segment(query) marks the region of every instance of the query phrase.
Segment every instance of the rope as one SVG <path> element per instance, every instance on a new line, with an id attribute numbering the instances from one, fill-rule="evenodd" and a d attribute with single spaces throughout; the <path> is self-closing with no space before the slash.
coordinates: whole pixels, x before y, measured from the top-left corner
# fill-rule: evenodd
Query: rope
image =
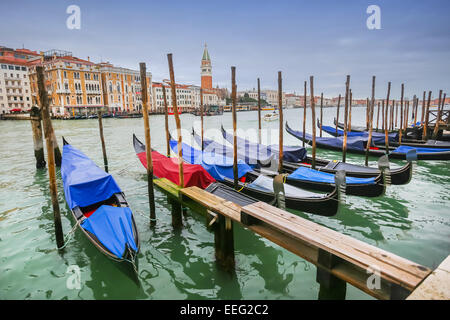
<path id="1" fill-rule="evenodd" d="M 68 233 L 65 238 L 65 244 L 61 247 L 57 249 L 61 250 L 64 249 L 72 239 L 77 227 L 80 225 L 81 221 L 82 220 L 78 220 L 76 223 Z"/>

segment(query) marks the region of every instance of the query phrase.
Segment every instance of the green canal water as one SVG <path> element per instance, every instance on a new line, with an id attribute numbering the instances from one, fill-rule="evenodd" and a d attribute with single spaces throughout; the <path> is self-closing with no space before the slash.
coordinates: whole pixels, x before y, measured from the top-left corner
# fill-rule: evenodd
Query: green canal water
<path id="1" fill-rule="evenodd" d="M 138 256 L 140 287 L 129 279 L 110 261 L 93 247 L 80 231 L 76 231 L 62 255 L 56 249 L 52 209 L 46 170 L 35 170 L 30 122 L 26 121 L 0 121 L 0 299 L 317 299 L 319 287 L 315 281 L 316 267 L 293 254 L 235 224 L 236 274 L 230 275 L 217 268 L 214 259 L 214 235 L 206 229 L 203 217 L 189 210 L 182 231 L 173 232 L 169 207 L 164 195 L 156 188 L 157 224 L 154 229 L 149 229 L 147 192 L 145 170 L 137 159 L 132 146 L 132 133 L 136 134 L 143 139 L 143 119 L 104 119 L 104 128 L 110 171 L 124 191 L 136 217 L 141 241 L 141 250 Z M 450 162 L 436 161 L 420 161 L 415 165 L 413 178 L 408 185 L 388 187 L 385 196 L 373 199 L 349 196 L 335 217 L 323 217 L 297 212 L 298 215 L 431 268 L 436 267 L 450 252 L 449 208 L 450 204 Z M 52 121 L 60 145 L 62 136 L 90 157 L 101 167 L 103 162 L 98 130 L 98 120 Z M 152 145 L 163 154 L 165 148 L 164 117 L 150 116 Z M 227 128 L 231 128 L 231 113 L 225 115 L 205 118 L 205 127 L 210 138 L 216 136 L 221 123 Z M 58 188 L 64 234 L 68 233 L 75 223 L 65 203 L 61 179 L 58 171 Z M 241 112 L 237 115 L 239 128 L 254 130 L 257 126 L 257 112 Z M 181 118 L 185 141 L 190 142 L 189 131 L 192 126 L 199 128 L 200 118 L 185 113 Z M 301 129 L 303 109 L 290 109 L 285 111 L 285 118 L 293 128 Z M 67 285 L 73 265 L 80 269 L 81 289 L 75 289 Z M 352 116 L 354 125 L 363 125 L 366 110 L 354 107 Z M 372 299 L 355 288 L 348 286 L 347 299 Z M 340 159 L 341 155 L 337 152 L 318 150 L 319 158 Z M 324 124 L 332 124 L 335 108 L 324 109 Z M 276 143 L 278 122 L 264 122 L 263 127 L 271 130 Z M 347 162 L 363 164 L 363 158 L 357 155 L 348 155 Z M 285 144 L 301 144 L 285 132 Z M 402 161 L 393 161 L 392 166 L 402 165 Z M 176 127 L 172 116 L 170 122 L 171 129 Z M 309 112 L 307 132 L 311 132 Z M 376 165 L 376 158 L 371 158 L 370 165 Z"/>

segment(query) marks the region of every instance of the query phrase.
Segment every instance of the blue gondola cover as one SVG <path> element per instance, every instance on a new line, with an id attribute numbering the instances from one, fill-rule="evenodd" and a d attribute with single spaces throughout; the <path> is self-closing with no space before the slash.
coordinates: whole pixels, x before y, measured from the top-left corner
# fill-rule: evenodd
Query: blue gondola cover
<path id="1" fill-rule="evenodd" d="M 70 145 L 64 145 L 63 150 L 61 169 L 61 173 L 63 182 L 66 201 L 71 209 L 77 206 L 84 207 L 106 200 L 111 197 L 114 193 L 120 193 L 121 190 L 112 176 L 104 171 L 100 168 L 82 152 Z"/>
<path id="2" fill-rule="evenodd" d="M 237 143 L 239 149 L 244 147 L 251 151 L 256 149 L 258 153 L 264 152 L 263 153 L 268 155 L 273 154 L 276 159 L 279 155 L 279 145 L 273 144 L 268 146 L 254 142 L 251 142 L 250 140 L 237 136 Z M 283 160 L 287 162 L 299 162 L 304 160 L 307 156 L 307 152 L 306 148 L 295 146 L 291 146 L 283 145 Z M 222 128 L 222 135 L 229 143 L 233 143 L 234 136 Z"/>
<path id="3" fill-rule="evenodd" d="M 182 148 L 183 160 L 191 164 L 200 164 L 212 177 L 218 181 L 223 181 L 225 177 L 230 179 L 234 179 L 233 168 L 233 159 L 221 154 L 218 154 L 210 152 L 201 152 L 201 150 L 196 149 L 182 142 Z M 248 165 L 242 160 L 238 158 L 238 178 L 240 178 L 248 172 L 252 170 L 252 166 Z M 170 140 L 170 146 L 176 154 L 178 149 L 176 140 Z"/>
<path id="4" fill-rule="evenodd" d="M 416 150 L 417 154 L 429 153 L 444 152 L 449 152 L 450 150 L 450 149 L 436 148 L 425 148 L 409 146 L 402 146 L 404 145 L 400 146 L 394 150 L 392 151 L 395 152 L 402 153 L 406 153 L 411 150 Z"/>
<path id="5" fill-rule="evenodd" d="M 330 173 L 314 170 L 310 168 L 304 167 L 300 167 L 288 176 L 289 179 L 294 179 L 298 180 L 319 182 L 326 183 L 335 184 L 335 175 Z M 375 177 L 369 178 L 346 177 L 346 184 L 375 184 Z"/>
<path id="6" fill-rule="evenodd" d="M 102 245 L 115 255 L 119 259 L 124 257 L 126 246 L 128 246 L 136 252 L 138 249 L 133 236 L 132 217 L 132 213 L 129 207 L 115 207 L 106 205 L 102 205 L 88 218 L 84 220 L 81 226 L 86 230 L 95 235 Z"/>

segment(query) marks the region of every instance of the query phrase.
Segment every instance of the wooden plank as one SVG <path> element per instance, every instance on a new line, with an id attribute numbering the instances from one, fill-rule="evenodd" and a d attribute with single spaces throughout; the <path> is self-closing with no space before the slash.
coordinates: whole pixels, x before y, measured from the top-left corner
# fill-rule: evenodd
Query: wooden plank
<path id="1" fill-rule="evenodd" d="M 379 299 L 390 299 L 394 297 L 396 291 L 410 292 L 415 288 L 430 274 L 431 270 L 388 252 L 302 218 L 261 202 L 243 207 L 209 193 L 197 187 L 190 187 L 179 190 L 180 194 L 198 204 L 205 209 L 232 219 L 240 223 L 241 211 L 261 221 L 246 228 L 284 248 L 365 292 Z M 340 262 L 331 269 L 321 265 L 318 260 L 318 250 L 323 250 L 339 258 Z M 366 283 L 371 273 L 367 273 L 368 267 L 380 272 L 380 288 L 369 288 Z M 406 296 L 402 293 L 401 298 Z"/>
<path id="2" fill-rule="evenodd" d="M 450 300 L 450 255 L 438 266 L 438 268 L 431 273 L 412 293 L 406 300 Z"/>
<path id="3" fill-rule="evenodd" d="M 293 238 L 329 252 L 349 263 L 364 270 L 370 267 L 376 267 L 380 272 L 381 278 L 410 290 L 414 289 L 431 271 L 426 268 L 372 246 L 319 225 L 264 203 L 259 202 L 254 204 L 243 207 L 242 211 L 252 216 L 281 231 L 287 235 Z"/>

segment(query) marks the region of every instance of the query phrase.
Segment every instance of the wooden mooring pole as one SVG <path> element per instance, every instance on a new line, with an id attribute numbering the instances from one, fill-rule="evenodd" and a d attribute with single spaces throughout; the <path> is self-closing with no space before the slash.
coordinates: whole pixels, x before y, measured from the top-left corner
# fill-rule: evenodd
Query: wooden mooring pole
<path id="1" fill-rule="evenodd" d="M 204 113 L 203 96 L 203 91 L 201 87 L 200 89 L 200 103 L 201 121 L 201 149 L 203 152 L 204 148 Z"/>
<path id="2" fill-rule="evenodd" d="M 425 113 L 425 120 L 423 128 L 423 134 L 422 139 L 424 140 L 428 140 L 428 130 L 429 114 L 429 110 L 430 106 L 431 98 L 432 91 L 429 91 L 428 96 L 428 98 Z"/>
<path id="3" fill-rule="evenodd" d="M 437 114 L 436 121 L 432 135 L 432 139 L 436 139 L 438 134 L 439 128 L 439 123 L 441 119 L 441 106 L 442 90 L 440 90 L 439 93 L 438 105 L 438 109 Z"/>
<path id="4" fill-rule="evenodd" d="M 179 186 L 183 188 L 184 186 L 184 171 L 183 167 L 182 146 L 182 139 L 180 118 L 178 112 L 176 90 L 176 84 L 175 80 L 173 63 L 172 54 L 170 53 L 167 55 L 169 68 L 171 89 L 172 99 L 172 105 L 174 112 L 175 119 L 177 130 L 177 137 L 178 141 L 177 146 L 178 155 L 179 175 Z M 177 202 L 172 202 L 172 226 L 175 228 L 180 228 L 182 225 L 182 212 L 181 203 Z"/>
<path id="5" fill-rule="evenodd" d="M 306 129 L 306 115 L 307 97 L 307 81 L 304 81 L 304 105 L 303 122 L 303 134 L 302 147 L 305 147 L 305 143 Z"/>
<path id="6" fill-rule="evenodd" d="M 348 131 L 351 131 L 351 125 L 352 121 L 351 123 L 352 106 L 352 91 L 353 90 L 349 89 L 349 108 L 348 125 Z"/>
<path id="7" fill-rule="evenodd" d="M 237 191 L 238 187 L 238 179 L 237 156 L 237 128 L 236 105 L 236 81 L 235 77 L 236 71 L 236 67 L 232 65 L 231 70 L 232 93 L 231 95 L 232 101 L 232 111 L 233 133 L 233 171 L 234 183 L 234 187 Z"/>
<path id="8" fill-rule="evenodd" d="M 314 88 L 314 82 L 313 84 L 314 79 L 313 76 L 310 76 L 310 102 L 312 117 L 312 165 L 311 163 L 312 169 L 314 169 L 315 171 L 316 165 L 316 127 L 315 120 L 316 122 L 315 109 Z"/>
<path id="9" fill-rule="evenodd" d="M 99 132 L 102 147 L 102 151 L 104 162 L 104 166 L 105 172 L 108 172 L 108 162 L 107 158 L 106 147 L 104 137 L 103 128 L 102 115 L 102 111 L 98 111 Z"/>
<path id="10" fill-rule="evenodd" d="M 317 267 L 316 280 L 320 285 L 318 297 L 319 300 L 344 300 L 346 295 L 346 282 L 343 280 L 338 278 L 331 273 L 325 269 L 331 270 L 340 262 L 340 258 L 324 250 L 320 249 L 318 251 L 318 264 L 326 268 Z"/>
<path id="11" fill-rule="evenodd" d="M 43 66 L 36 66 L 39 99 L 41 106 L 42 116 L 47 150 L 49 182 L 54 218 L 55 232 L 57 247 L 61 249 L 64 245 L 64 240 L 62 226 L 61 222 L 60 211 L 57 194 L 55 159 L 55 148 L 53 139 L 54 135 L 53 128 L 51 122 L 49 110 L 49 102 L 47 92 L 45 86 L 45 80 Z"/>
<path id="12" fill-rule="evenodd" d="M 321 94 L 320 114 L 320 137 L 322 137 L 322 133 L 323 117 L 323 91 Z"/>
<path id="13" fill-rule="evenodd" d="M 336 122 L 335 126 L 336 130 L 336 135 L 338 134 L 338 130 L 339 116 L 340 103 L 341 99 L 341 94 L 339 94 L 338 99 L 337 109 L 336 118 Z"/>
<path id="14" fill-rule="evenodd" d="M 150 132 L 149 118 L 148 111 L 148 98 L 147 89 L 148 91 L 146 72 L 146 65 L 143 61 L 140 65 L 140 71 L 141 93 L 143 108 L 143 115 L 145 135 L 146 151 L 147 169 L 148 187 L 148 191 L 150 211 L 150 225 L 153 226 L 156 224 L 156 215 L 154 195 L 153 174 L 152 152 Z"/>
<path id="15" fill-rule="evenodd" d="M 389 124 L 388 120 L 389 106 L 389 98 L 390 94 L 391 82 L 388 82 L 387 96 L 386 101 L 386 108 L 385 112 L 384 121 L 385 142 L 386 154 L 389 155 L 389 143 L 388 130 Z"/>
<path id="16" fill-rule="evenodd" d="M 423 92 L 423 97 L 421 109 L 422 109 L 421 112 L 421 124 L 423 127 L 424 123 L 424 119 L 426 106 L 426 91 Z M 426 137 L 422 137 L 423 140 Z"/>
<path id="17" fill-rule="evenodd" d="M 404 85 L 402 82 L 401 87 L 401 94 L 400 111 L 400 119 L 399 136 L 399 143 L 401 146 L 402 141 L 403 127 L 403 112 L 404 94 Z"/>
<path id="18" fill-rule="evenodd" d="M 258 97 L 257 101 L 258 99 L 258 143 L 261 144 L 262 142 L 261 132 L 262 128 L 261 119 L 261 101 L 260 82 L 260 78 L 257 78 L 257 83 Z"/>
<path id="19" fill-rule="evenodd" d="M 44 153 L 43 138 L 42 134 L 41 115 L 41 110 L 37 106 L 33 106 L 30 112 L 30 116 L 33 136 L 34 152 L 36 160 L 36 169 L 44 168 L 46 165 Z"/>
<path id="20" fill-rule="evenodd" d="M 348 109 L 349 91 L 350 79 L 350 75 L 347 75 L 346 84 L 345 98 L 344 117 L 344 135 L 342 149 L 343 155 L 342 162 L 346 162 L 347 139 L 348 135 Z"/>
<path id="21" fill-rule="evenodd" d="M 379 127 L 379 123 L 380 107 L 380 103 L 378 100 L 377 107 L 377 120 L 376 127 L 376 131 L 378 131 Z"/>
<path id="22" fill-rule="evenodd" d="M 375 101 L 374 95 L 375 97 L 375 82 L 376 78 L 374 75 L 372 78 L 372 93 L 371 100 L 369 108 L 369 134 L 366 148 L 365 161 L 365 166 L 368 166 L 368 162 L 369 152 L 372 140 L 373 120 L 373 113 Z"/>
<path id="23" fill-rule="evenodd" d="M 166 149 L 167 157 L 170 157 L 171 152 L 170 145 L 170 137 L 168 119 L 168 107 L 166 93 L 165 86 L 163 82 L 162 87 L 163 96 L 164 106 L 165 124 L 166 144 Z"/>
<path id="24" fill-rule="evenodd" d="M 278 170 L 279 174 L 282 174 L 283 170 L 283 114 L 282 93 L 282 74 L 280 70 L 278 73 L 278 90 L 279 120 L 279 156 Z M 313 127 L 315 128 L 314 124 Z"/>
<path id="25" fill-rule="evenodd" d="M 235 267 L 234 240 L 233 229 L 233 221 L 228 217 L 226 217 L 218 213 L 217 219 L 215 224 L 214 233 L 215 249 L 215 253 L 216 261 L 221 268 L 228 272 L 232 272 Z"/>

